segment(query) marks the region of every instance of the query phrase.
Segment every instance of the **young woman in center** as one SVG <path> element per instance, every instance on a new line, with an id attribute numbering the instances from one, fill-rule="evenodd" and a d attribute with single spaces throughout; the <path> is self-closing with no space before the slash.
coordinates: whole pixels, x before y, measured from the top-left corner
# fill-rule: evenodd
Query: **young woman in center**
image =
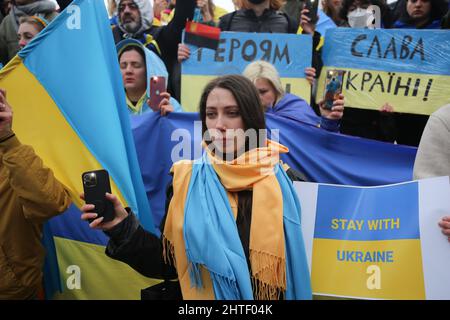
<path id="1" fill-rule="evenodd" d="M 294 170 L 285 168 L 280 164 L 279 155 L 289 150 L 285 147 L 266 138 L 264 113 L 258 93 L 253 83 L 241 75 L 230 75 L 214 79 L 204 89 L 200 103 L 200 117 L 202 122 L 204 154 L 199 160 L 176 162 L 172 168 L 173 182 L 168 194 L 167 213 L 160 228 L 162 233 L 160 238 L 144 230 L 130 210 L 123 208 L 116 196 L 107 194 L 107 198 L 114 203 L 116 218 L 112 221 L 103 223 L 96 213 L 93 205 L 84 205 L 82 219 L 95 219 L 89 224 L 92 228 L 105 230 L 110 237 L 106 252 L 110 257 L 125 262 L 145 276 L 179 280 L 183 299 L 312 299 L 309 272 L 301 229 L 301 215 L 299 201 L 291 180 L 298 180 Z"/>

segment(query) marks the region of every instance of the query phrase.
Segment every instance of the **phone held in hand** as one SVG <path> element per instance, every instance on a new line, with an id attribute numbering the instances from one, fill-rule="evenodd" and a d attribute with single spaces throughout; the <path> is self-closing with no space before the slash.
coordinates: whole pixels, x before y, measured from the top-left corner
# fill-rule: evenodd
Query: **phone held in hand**
<path id="1" fill-rule="evenodd" d="M 154 76 L 149 79 L 149 94 L 150 100 L 149 104 L 150 108 L 154 111 L 159 111 L 159 106 L 162 100 L 163 100 L 163 96 L 161 96 L 161 93 L 166 92 L 166 81 L 165 77 L 159 76 Z"/>
<path id="2" fill-rule="evenodd" d="M 113 220 L 115 215 L 113 206 L 112 202 L 105 198 L 105 193 L 111 193 L 110 179 L 107 170 L 96 170 L 82 173 L 82 178 L 84 193 L 85 200 L 86 204 L 93 204 L 96 208 L 92 211 L 98 214 L 98 218 L 104 217 L 103 223 L 105 222 Z"/>
<path id="3" fill-rule="evenodd" d="M 324 108 L 330 110 L 332 109 L 334 101 L 340 97 L 338 96 L 342 93 L 343 79 L 345 72 L 344 70 L 327 70 L 326 74 L 324 94 L 323 98 L 324 100 Z"/>
<path id="4" fill-rule="evenodd" d="M 306 0 L 304 4 L 304 9 L 308 9 L 308 11 L 309 11 L 307 15 L 310 19 L 310 23 L 312 24 L 316 24 L 318 20 L 318 6 L 319 0 Z"/>

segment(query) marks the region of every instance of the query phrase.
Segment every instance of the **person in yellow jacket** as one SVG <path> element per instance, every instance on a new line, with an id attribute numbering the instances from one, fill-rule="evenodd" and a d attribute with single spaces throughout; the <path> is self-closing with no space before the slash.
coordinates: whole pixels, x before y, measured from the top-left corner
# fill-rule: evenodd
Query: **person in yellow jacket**
<path id="1" fill-rule="evenodd" d="M 0 299 L 36 299 L 39 292 L 42 287 L 42 270 L 44 262 L 45 250 L 41 243 L 43 223 L 52 217 L 64 212 L 69 206 L 71 201 L 67 190 L 54 176 L 51 170 L 43 165 L 42 161 L 34 152 L 30 146 L 22 145 L 12 130 L 13 117 L 11 108 L 6 100 L 6 92 L 0 89 Z"/>

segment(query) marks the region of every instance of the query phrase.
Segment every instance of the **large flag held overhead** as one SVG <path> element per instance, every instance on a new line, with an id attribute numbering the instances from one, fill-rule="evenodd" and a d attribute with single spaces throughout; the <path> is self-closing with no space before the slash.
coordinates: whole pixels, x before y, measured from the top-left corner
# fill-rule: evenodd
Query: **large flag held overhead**
<path id="1" fill-rule="evenodd" d="M 117 195 L 125 206 L 131 207 L 147 230 L 154 232 L 154 226 L 150 209 L 146 196 L 137 160 L 115 48 L 105 7 L 101 0 L 76 0 L 55 19 L 43 32 L 26 46 L 0 73 L 0 87 L 7 90 L 7 97 L 14 111 L 14 130 L 23 144 L 31 145 L 43 160 L 44 164 L 52 169 L 55 175 L 69 190 L 74 204 L 67 213 L 51 221 L 50 228 L 54 234 L 59 267 L 63 282 L 65 297 L 86 298 L 139 298 L 139 290 L 149 283 L 148 279 L 141 278 L 127 266 L 112 261 L 103 254 L 104 246 L 107 240 L 103 233 L 89 230 L 86 222 L 80 221 L 80 207 L 83 203 L 78 196 L 82 191 L 81 173 L 102 168 L 109 171 L 113 193 Z"/>

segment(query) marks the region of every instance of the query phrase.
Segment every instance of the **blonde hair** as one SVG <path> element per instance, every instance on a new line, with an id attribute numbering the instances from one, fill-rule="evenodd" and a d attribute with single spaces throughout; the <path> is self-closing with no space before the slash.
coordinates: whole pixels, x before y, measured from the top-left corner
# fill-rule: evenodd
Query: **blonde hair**
<path id="1" fill-rule="evenodd" d="M 244 76 L 254 83 L 259 79 L 264 79 L 270 82 L 274 88 L 277 94 L 277 100 L 283 96 L 285 92 L 284 91 L 279 74 L 275 67 L 270 63 L 265 61 L 259 60 L 260 61 L 255 61 L 251 63 L 247 66 L 243 72 Z"/>
<path id="2" fill-rule="evenodd" d="M 270 0 L 270 8 L 274 10 L 278 10 L 284 5 L 285 1 L 286 0 Z M 239 0 L 240 8 L 241 9 L 249 9 L 249 4 L 248 0 Z"/>
<path id="3" fill-rule="evenodd" d="M 38 32 L 42 31 L 47 25 L 48 23 L 46 20 L 41 18 L 37 16 L 23 16 L 19 18 L 19 25 L 25 23 L 26 23 L 30 24 L 34 26 Z"/>

